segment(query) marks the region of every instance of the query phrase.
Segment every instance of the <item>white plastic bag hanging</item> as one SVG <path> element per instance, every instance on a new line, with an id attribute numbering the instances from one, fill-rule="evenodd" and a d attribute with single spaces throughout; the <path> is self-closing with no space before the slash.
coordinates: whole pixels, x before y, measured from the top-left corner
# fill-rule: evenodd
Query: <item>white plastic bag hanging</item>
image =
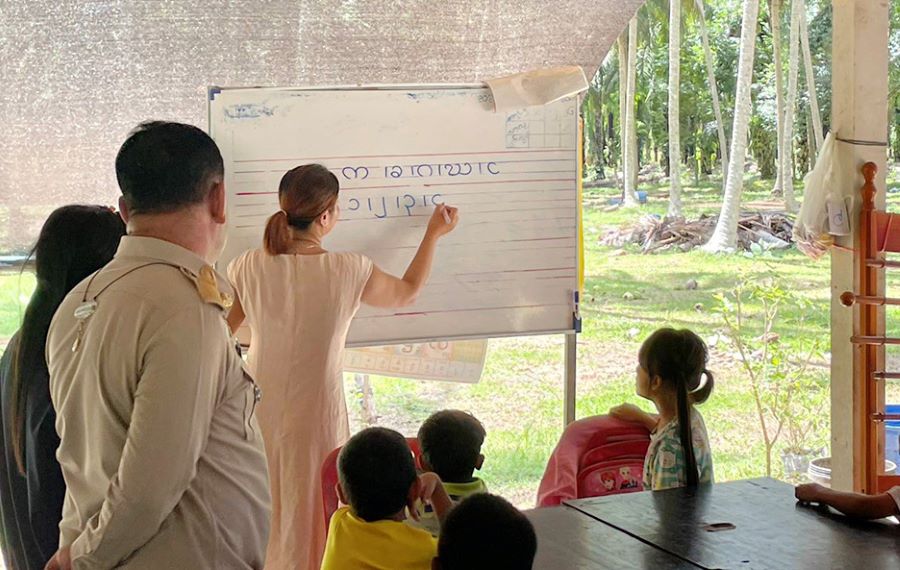
<path id="1" fill-rule="evenodd" d="M 833 244 L 835 235 L 848 235 L 850 231 L 849 213 L 853 209 L 848 202 L 853 200 L 843 195 L 842 170 L 838 147 L 833 133 L 829 132 L 820 150 L 814 167 L 804 178 L 805 188 L 803 202 L 793 228 L 793 236 L 798 248 L 813 259 L 817 259 L 824 255 Z"/>

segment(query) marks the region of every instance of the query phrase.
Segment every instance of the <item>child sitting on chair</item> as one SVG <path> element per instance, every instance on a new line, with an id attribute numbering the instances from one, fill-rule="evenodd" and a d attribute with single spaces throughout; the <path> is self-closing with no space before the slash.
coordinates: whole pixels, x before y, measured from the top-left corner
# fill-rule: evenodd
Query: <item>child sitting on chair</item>
<path id="1" fill-rule="evenodd" d="M 420 460 L 424 471 L 436 473 L 440 478 L 445 489 L 451 500 L 455 503 L 473 494 L 487 492 L 487 487 L 481 479 L 474 476 L 474 471 L 482 467 L 484 459 L 481 449 L 486 433 L 482 424 L 473 415 L 457 410 L 444 410 L 432 414 L 420 427 L 418 437 L 421 453 Z M 410 522 L 415 526 L 426 529 L 437 537 L 440 526 L 431 507 L 424 504 L 419 521 Z"/>
<path id="2" fill-rule="evenodd" d="M 331 518 L 323 563 L 322 570 L 355 570 L 361 568 L 376 570 L 426 570 L 430 568 L 437 549 L 436 539 L 427 532 L 404 524 L 406 507 L 420 501 L 432 504 L 439 520 L 443 519 L 452 504 L 437 475 L 429 472 L 417 477 L 413 456 L 405 438 L 395 431 L 383 428 L 368 428 L 353 436 L 343 448 L 338 459 L 338 494 L 341 502 L 350 506 L 338 509 Z"/>
<path id="3" fill-rule="evenodd" d="M 448 515 L 439 541 L 438 555 L 433 564 L 433 570 L 531 570 L 537 547 L 537 539 L 531 522 L 517 509 L 503 498 L 485 493 L 480 493 L 462 500 Z"/>
<path id="4" fill-rule="evenodd" d="M 800 503 L 813 503 L 831 507 L 849 517 L 860 519 L 877 519 L 892 516 L 900 516 L 900 486 L 894 487 L 887 492 L 877 495 L 867 495 L 855 493 L 835 491 L 815 483 L 811 483 L 798 486 L 795 491 L 795 496 Z"/>
<path id="5" fill-rule="evenodd" d="M 636 394 L 653 402 L 659 414 L 650 415 L 631 404 L 623 404 L 610 410 L 611 415 L 623 420 L 641 423 L 651 431 L 651 440 L 644 463 L 643 484 L 645 490 L 660 490 L 713 482 L 713 468 L 708 437 L 703 419 L 695 405 L 706 401 L 713 388 L 713 377 L 706 367 L 708 357 L 706 345 L 693 331 L 664 328 L 656 331 L 644 342 L 639 351 L 636 384 Z"/>

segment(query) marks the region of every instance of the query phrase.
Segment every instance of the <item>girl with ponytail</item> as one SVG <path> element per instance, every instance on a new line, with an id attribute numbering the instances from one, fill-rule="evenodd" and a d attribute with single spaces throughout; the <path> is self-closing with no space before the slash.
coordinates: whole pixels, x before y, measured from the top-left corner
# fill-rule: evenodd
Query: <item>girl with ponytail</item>
<path id="1" fill-rule="evenodd" d="M 651 442 L 644 462 L 644 489 L 657 490 L 688 486 L 695 487 L 699 484 L 713 482 L 713 468 L 708 436 L 701 414 L 693 405 L 706 402 L 714 386 L 713 376 L 706 368 L 708 355 L 706 345 L 693 331 L 664 328 L 656 331 L 644 342 L 640 350 L 637 371 L 636 391 L 639 396 L 652 400 L 659 414 L 648 414 L 636 406 L 625 404 L 612 408 L 610 414 L 621 419 L 644 424 L 651 432 Z"/>

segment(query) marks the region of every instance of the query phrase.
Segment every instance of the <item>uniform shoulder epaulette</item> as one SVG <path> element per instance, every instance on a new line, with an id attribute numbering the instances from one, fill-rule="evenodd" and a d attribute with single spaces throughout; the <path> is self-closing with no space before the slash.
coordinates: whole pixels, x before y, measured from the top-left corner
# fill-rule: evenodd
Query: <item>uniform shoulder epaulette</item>
<path id="1" fill-rule="evenodd" d="M 215 270 L 210 265 L 204 265 L 201 269 L 198 275 L 185 268 L 181 268 L 182 273 L 193 282 L 199 295 L 203 302 L 216 305 L 224 310 L 229 310 L 233 302 L 233 298 L 230 294 L 223 292 L 219 289 Z"/>

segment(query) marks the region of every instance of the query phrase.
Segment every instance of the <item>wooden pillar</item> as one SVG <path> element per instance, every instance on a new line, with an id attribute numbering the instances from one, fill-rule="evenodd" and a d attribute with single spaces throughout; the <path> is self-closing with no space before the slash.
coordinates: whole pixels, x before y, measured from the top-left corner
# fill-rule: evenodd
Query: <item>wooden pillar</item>
<path id="1" fill-rule="evenodd" d="M 831 129 L 841 138 L 870 141 L 887 141 L 888 47 L 890 0 L 833 0 L 832 113 Z M 851 345 L 850 338 L 854 331 L 853 311 L 842 306 L 838 298 L 843 291 L 858 291 L 857 253 L 835 249 L 832 254 L 831 274 L 831 342 L 832 488 L 845 490 L 865 491 L 864 415 L 862 407 L 863 383 L 854 381 L 854 367 L 861 365 L 860 351 Z M 864 162 L 874 162 L 878 166 L 876 208 L 883 208 L 886 177 L 886 149 L 882 147 L 853 145 L 838 142 L 847 193 L 857 197 L 863 180 L 860 170 Z M 854 251 L 859 251 L 857 223 L 853 223 L 852 234 L 838 243 Z M 860 200 L 856 198 L 850 220 L 858 220 Z"/>

